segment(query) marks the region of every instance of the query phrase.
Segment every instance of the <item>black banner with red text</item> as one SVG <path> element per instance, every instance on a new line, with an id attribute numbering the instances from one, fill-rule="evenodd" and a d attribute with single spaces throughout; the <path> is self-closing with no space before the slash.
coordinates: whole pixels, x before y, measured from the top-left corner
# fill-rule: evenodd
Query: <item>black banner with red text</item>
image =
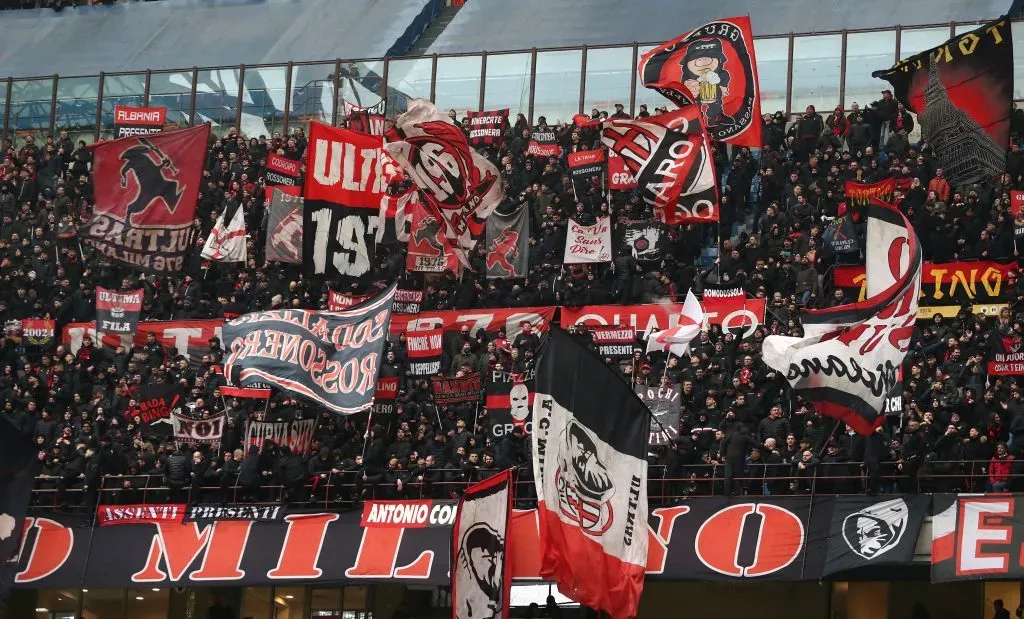
<path id="1" fill-rule="evenodd" d="M 282 511 L 280 521 L 218 520 L 182 523 L 176 514 L 152 513 L 138 506 L 117 506 L 122 526 L 81 528 L 82 519 L 67 513 L 30 516 L 13 586 L 32 588 L 108 588 L 180 586 L 263 586 L 286 582 L 290 584 L 382 582 L 422 585 L 447 585 L 452 528 L 458 508 L 454 501 L 429 500 L 367 501 L 362 510 L 311 512 Z M 698 497 L 678 506 L 651 509 L 648 524 L 649 548 L 646 578 L 653 580 L 738 582 L 763 580 L 810 581 L 864 567 L 910 565 L 930 496 L 888 496 L 873 497 L 793 496 Z M 975 576 L 981 572 L 960 576 L 945 566 L 972 554 L 970 568 L 987 570 L 983 574 L 1019 578 L 1024 571 L 1012 546 L 1019 548 L 1024 527 L 1019 525 L 1013 496 L 961 498 L 959 505 L 946 499 L 956 524 L 964 523 L 962 536 L 953 527 L 946 555 L 937 538 L 933 577 L 940 581 Z M 516 510 L 511 516 L 509 566 L 516 579 L 538 579 L 540 557 L 536 513 Z M 981 540 L 979 531 L 1005 531 L 1005 538 Z"/>

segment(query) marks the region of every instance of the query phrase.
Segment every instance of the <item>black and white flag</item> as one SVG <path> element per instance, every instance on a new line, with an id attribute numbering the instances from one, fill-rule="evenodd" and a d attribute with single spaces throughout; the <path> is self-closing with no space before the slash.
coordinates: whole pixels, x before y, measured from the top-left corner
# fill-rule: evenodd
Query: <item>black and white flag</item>
<path id="1" fill-rule="evenodd" d="M 637 261 L 647 263 L 660 262 L 665 255 L 669 243 L 668 228 L 664 223 L 656 220 L 646 221 L 628 221 L 625 226 L 617 226 L 616 245 L 620 247 L 624 245 L 629 247 L 633 256 Z"/>
<path id="2" fill-rule="evenodd" d="M 459 505 L 457 518 L 452 531 L 453 563 L 451 571 L 452 619 L 508 619 L 511 581 L 511 567 L 508 554 L 508 539 L 512 496 L 511 487 L 512 481 L 511 470 L 506 470 L 466 489 Z"/>
<path id="3" fill-rule="evenodd" d="M 897 498 L 886 497 L 840 496 L 835 498 L 830 526 L 824 576 L 860 567 L 871 567 L 883 565 L 909 565 L 913 560 L 921 526 L 927 514 L 931 499 L 926 495 L 905 495 Z"/>
<path id="4" fill-rule="evenodd" d="M 537 361 L 533 413 L 532 451 L 540 524 L 541 579 L 556 581 L 561 592 L 582 604 L 620 618 L 636 616 L 647 560 L 647 449 L 650 415 L 645 405 L 622 380 L 591 351 L 582 347 L 567 332 L 552 326 L 550 336 Z"/>
<path id="5" fill-rule="evenodd" d="M 666 445 L 678 436 L 681 410 L 680 388 L 678 383 L 674 385 L 659 386 L 635 385 L 635 392 L 647 406 L 651 413 L 649 440 L 649 445 Z"/>

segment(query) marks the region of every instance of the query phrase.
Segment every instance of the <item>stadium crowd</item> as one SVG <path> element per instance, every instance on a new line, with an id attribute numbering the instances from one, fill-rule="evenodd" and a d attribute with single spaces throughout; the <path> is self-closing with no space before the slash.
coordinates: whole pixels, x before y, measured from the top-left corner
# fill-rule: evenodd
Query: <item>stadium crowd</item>
<path id="1" fill-rule="evenodd" d="M 640 340 L 632 360 L 613 365 L 627 383 L 681 384 L 681 433 L 670 444 L 651 448 L 651 500 L 701 492 L 853 492 L 995 490 L 1016 487 L 1024 440 L 1024 400 L 1017 380 L 986 376 L 985 355 L 1005 336 L 1021 336 L 1024 320 L 1015 312 L 1024 298 L 1024 279 L 1005 289 L 1009 309 L 996 316 L 976 316 L 967 305 L 956 318 L 919 324 L 904 366 L 904 412 L 868 439 L 853 434 L 790 394 L 783 379 L 760 361 L 759 350 L 765 334 L 800 334 L 799 309 L 844 303 L 829 277 L 836 258 L 823 244 L 823 229 L 844 200 L 844 181 L 896 178 L 896 204 L 912 219 L 928 260 L 1017 259 L 1008 191 L 1024 188 L 1023 113 L 1015 110 L 1007 173 L 985 185 L 951 186 L 927 148 L 910 142 L 914 119 L 887 93 L 867 107 L 821 115 L 812 107 L 790 123 L 782 112 L 764 116 L 764 149 L 716 149 L 721 178 L 721 225 L 684 226 L 671 232 L 669 249 L 660 265 L 640 265 L 624 247 L 609 265 L 561 265 L 567 218 L 588 222 L 607 212 L 615 222 L 650 219 L 654 213 L 631 191 L 606 192 L 598 186 L 577 201 L 562 157 L 539 158 L 526 154 L 531 128 L 522 114 L 511 125 L 502 147 L 487 154 L 499 165 L 507 198 L 502 211 L 524 203 L 530 210 L 529 278 L 516 280 L 486 279 L 482 242 L 463 276 L 407 274 L 402 246 L 378 247 L 375 270 L 351 289 L 359 294 L 387 281 L 425 290 L 423 310 L 680 301 L 690 287 L 699 293 L 706 283 L 731 283 L 768 300 L 767 320 L 746 340 L 715 326 L 700 335 L 688 360 L 643 354 Z M 266 501 L 283 497 L 291 502 L 448 494 L 499 469 L 518 467 L 521 481 L 530 480 L 530 439 L 519 429 L 494 442 L 486 435 L 486 409 L 472 405 L 435 407 L 425 378 L 408 376 L 404 338 L 390 343 L 382 374 L 402 377 L 394 419 L 367 427 L 367 416 L 340 417 L 277 393 L 267 406 L 220 398 L 220 342 L 204 359 L 190 361 L 152 336 L 142 345 L 107 350 L 88 338 L 74 353 L 58 340 L 42 348 L 13 337 L 0 338 L 0 409 L 39 445 L 40 473 L 36 501 L 39 505 L 154 500 Z M 271 150 L 301 162 L 307 143 L 301 128 L 289 136 L 244 136 L 232 129 L 212 139 L 194 226 L 195 251 L 183 273 L 157 278 L 105 260 L 78 242 L 74 230 L 91 215 L 91 152 L 62 132 L 40 143 L 4 141 L 0 178 L 0 316 L 5 322 L 31 318 L 55 318 L 58 326 L 95 319 L 95 285 L 124 290 L 146 288 L 142 320 L 213 318 L 278 307 L 325 308 L 329 282 L 308 280 L 297 265 L 264 265 L 262 251 L 264 165 Z M 140 437 L 136 391 L 148 382 L 176 382 L 187 388 L 187 404 L 206 414 L 226 408 L 229 420 L 220 449 L 185 449 Z M 465 329 L 447 340 L 442 368 L 446 374 L 498 368 L 519 372 L 529 369 L 540 341 L 534 332 L 493 340 Z M 244 265 L 205 264 L 197 257 L 219 211 L 242 206 L 250 233 L 250 260 Z M 242 450 L 243 424 L 253 418 L 269 421 L 316 418 L 315 440 L 310 454 L 294 454 L 284 447 Z M 554 128 L 565 153 L 600 146 L 596 130 L 563 124 Z M 713 265 L 697 266 L 702 249 L 720 239 L 719 258 Z M 589 339 L 585 328 L 573 328 L 577 338 Z"/>

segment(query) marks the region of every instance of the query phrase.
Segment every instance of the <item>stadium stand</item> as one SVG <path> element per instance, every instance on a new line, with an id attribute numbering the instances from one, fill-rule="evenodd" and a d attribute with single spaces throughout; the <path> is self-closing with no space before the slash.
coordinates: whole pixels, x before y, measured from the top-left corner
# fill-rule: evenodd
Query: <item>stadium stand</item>
<path id="1" fill-rule="evenodd" d="M 404 243 L 381 243 L 371 272 L 345 291 L 358 297 L 392 282 L 423 291 L 423 315 L 452 310 L 489 318 L 545 307 L 586 346 L 595 346 L 592 328 L 571 326 L 565 317 L 588 306 L 628 323 L 639 307 L 681 302 L 687 291 L 730 285 L 765 303 L 764 319 L 749 333 L 712 323 L 683 360 L 645 352 L 642 332 L 626 344 L 632 353 L 606 362 L 633 387 L 679 386 L 679 435 L 650 449 L 647 496 L 666 529 L 664 556 L 677 518 L 742 494 L 747 506 L 801 505 L 748 514 L 764 522 L 800 511 L 800 548 L 812 548 L 810 520 L 818 501 L 948 500 L 956 493 L 1024 492 L 1024 372 L 997 376 L 988 369 L 993 351 L 1024 350 L 1024 281 L 1018 244 L 1024 237 L 1024 110 L 1013 110 L 1005 174 L 973 185 L 950 185 L 912 116 L 867 75 L 1005 12 L 1007 0 L 810 0 L 683 2 L 667 0 L 473 0 L 446 7 L 438 0 L 164 0 L 152 3 L 0 12 L 0 327 L 0 412 L 38 445 L 39 461 L 19 582 L 5 619 L 143 619 L 173 617 L 381 619 L 424 616 L 425 609 L 444 605 L 449 534 L 436 524 L 374 529 L 360 522 L 361 506 L 388 499 L 447 507 L 469 486 L 508 468 L 515 470 L 516 508 L 535 507 L 531 444 L 521 427 L 496 432 L 484 387 L 477 402 L 437 405 L 427 377 L 412 374 L 406 333 L 391 339 L 380 375 L 399 382 L 392 416 L 341 416 L 278 391 L 268 401 L 222 398 L 224 345 L 216 336 L 223 320 L 252 311 L 297 307 L 324 310 L 340 282 L 307 278 L 298 264 L 264 265 L 268 154 L 304 162 L 310 121 L 349 126 L 350 110 L 384 104 L 389 120 L 405 110 L 411 97 L 432 97 L 469 131 L 465 112 L 511 108 L 502 146 L 481 150 L 499 168 L 506 195 L 503 212 L 523 204 L 530 212 L 529 276 L 517 280 L 487 279 L 483 244 L 470 255 L 472 271 L 425 276 L 407 272 Z M 563 265 L 567 221 L 610 215 L 616 228 L 654 218 L 632 189 L 574 193 L 567 154 L 601 146 L 589 121 L 654 115 L 668 101 L 635 82 L 635 62 L 647 42 L 669 39 L 707 19 L 750 12 L 757 36 L 764 136 L 762 149 L 716 147 L 722 224 L 680 226 L 668 235 L 661 260 L 643 264 L 620 246 L 610 264 Z M 894 203 L 912 221 L 933 272 L 903 369 L 902 403 L 874 436 L 860 436 L 806 403 L 760 357 L 765 336 L 801 334 L 800 310 L 838 306 L 859 292 L 859 280 L 840 285 L 836 268 L 863 265 L 863 253 L 840 257 L 826 250 L 825 230 L 847 200 L 845 181 L 895 181 Z M 93 141 L 113 137 L 115 104 L 167 107 L 167 127 L 212 123 L 189 258 L 181 272 L 154 277 L 108 260 L 75 235 L 93 213 Z M 840 582 L 777 583 L 750 595 L 674 582 L 647 585 L 661 606 L 746 605 L 759 616 L 908 617 L 976 616 L 976 608 L 1024 600 L 1018 581 L 1007 590 L 916 587 L 927 567 L 909 561 Z M 122 527 L 138 547 L 105 544 L 119 527 L 94 526 L 100 510 L 159 506 L 278 507 L 296 521 L 346 522 L 306 562 L 284 565 L 285 546 L 318 539 L 291 535 L 292 522 L 187 523 L 187 527 Z M 541 339 L 531 330 L 472 331 L 468 322 L 445 334 L 439 374 L 528 374 Z M 182 406 L 201 418 L 226 413 L 224 436 L 217 447 L 180 445 L 147 422 L 139 392 L 153 386 L 178 386 Z M 98 287 L 145 290 L 141 331 L 129 347 L 104 345 L 89 336 Z M 251 260 L 239 265 L 203 262 L 198 254 L 219 213 L 243 209 Z M 295 424 L 310 428 L 307 450 L 250 444 L 248 424 Z M 55 320 L 56 338 L 38 345 L 22 330 L 31 319 Z M 561 155 L 532 155 L 529 138 L 539 130 L 553 131 Z M 803 581 L 810 550 L 771 577 Z M 521 616 L 562 618 L 553 599 Z M 365 561 L 362 540 L 373 536 L 367 555 L 390 542 L 394 555 Z M 1024 101 L 1024 62 L 1017 61 L 1014 101 Z M 673 558 L 703 550 L 677 537 Z M 853 526 L 869 537 L 880 519 L 861 518 Z M 431 551 L 410 547 L 429 534 L 442 541 Z M 738 562 L 742 523 L 724 569 Z M 883 608 L 833 613 L 878 599 Z M 279 576 L 294 565 L 311 569 L 305 576 Z M 672 578 L 696 579 L 687 563 Z M 905 580 L 891 596 L 884 579 Z"/>

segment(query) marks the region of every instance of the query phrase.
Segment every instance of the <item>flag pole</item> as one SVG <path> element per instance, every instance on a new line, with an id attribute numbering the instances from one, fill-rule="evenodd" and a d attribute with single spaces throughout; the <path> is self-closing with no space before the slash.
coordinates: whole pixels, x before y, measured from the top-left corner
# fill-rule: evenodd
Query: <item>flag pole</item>
<path id="1" fill-rule="evenodd" d="M 364 443 L 362 451 L 362 457 L 365 461 L 365 455 L 368 443 L 370 439 L 370 430 L 372 421 L 373 411 L 372 405 L 369 410 L 367 423 L 366 428 L 364 435 Z"/>

